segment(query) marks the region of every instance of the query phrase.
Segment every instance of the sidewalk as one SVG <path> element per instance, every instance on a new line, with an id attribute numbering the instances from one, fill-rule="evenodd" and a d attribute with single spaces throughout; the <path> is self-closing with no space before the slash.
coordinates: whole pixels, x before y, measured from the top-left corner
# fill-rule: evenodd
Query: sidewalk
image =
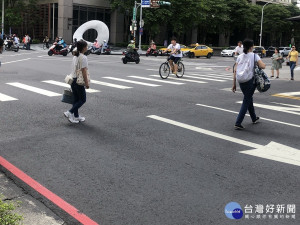
<path id="1" fill-rule="evenodd" d="M 11 179 L 7 178 L 5 174 L 0 170 L 0 196 L 1 200 L 8 203 L 13 202 L 21 201 L 20 206 L 14 212 L 18 214 L 23 216 L 24 220 L 23 219 L 22 224 L 27 225 L 66 225 L 63 220 L 62 220 L 43 204 L 28 194 L 22 189 L 17 186 Z"/>

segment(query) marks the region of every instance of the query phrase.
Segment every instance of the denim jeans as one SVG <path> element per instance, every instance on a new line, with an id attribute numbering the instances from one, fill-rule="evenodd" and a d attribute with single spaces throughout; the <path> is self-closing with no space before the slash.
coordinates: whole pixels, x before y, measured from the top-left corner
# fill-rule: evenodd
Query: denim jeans
<path id="1" fill-rule="evenodd" d="M 240 83 L 240 87 L 243 93 L 244 97 L 242 105 L 238 116 L 236 121 L 236 125 L 241 125 L 242 121 L 243 122 L 245 115 L 247 111 L 248 110 L 251 117 L 252 121 L 255 121 L 256 120 L 256 116 L 255 111 L 253 104 L 253 95 L 254 93 L 256 88 L 254 83 L 254 78 L 244 83 Z"/>
<path id="2" fill-rule="evenodd" d="M 294 78 L 294 70 L 296 66 L 296 62 L 291 61 L 289 62 L 291 73 L 291 78 Z"/>
<path id="3" fill-rule="evenodd" d="M 75 78 L 71 86 L 74 97 L 74 101 L 73 106 L 71 110 L 70 111 L 69 109 L 70 113 L 74 113 L 74 115 L 76 118 L 79 117 L 78 109 L 86 102 L 86 94 L 85 87 L 77 84 L 77 82 L 76 84 L 77 78 Z"/>

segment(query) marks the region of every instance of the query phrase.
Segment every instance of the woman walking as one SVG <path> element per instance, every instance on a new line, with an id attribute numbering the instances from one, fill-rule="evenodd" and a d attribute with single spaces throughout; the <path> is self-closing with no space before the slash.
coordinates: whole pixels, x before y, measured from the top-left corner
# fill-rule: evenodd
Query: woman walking
<path id="1" fill-rule="evenodd" d="M 74 97 L 74 101 L 73 106 L 69 111 L 65 112 L 64 113 L 65 117 L 69 118 L 68 119 L 71 123 L 75 123 L 84 122 L 85 118 L 79 115 L 78 109 L 86 102 L 86 93 L 85 89 L 89 89 L 88 72 L 88 62 L 87 58 L 84 54 L 87 50 L 87 43 L 84 41 L 78 41 L 77 44 L 77 52 L 76 50 L 75 55 L 73 58 L 72 66 L 73 82 L 71 85 L 72 90 Z M 78 75 L 77 69 L 81 69 L 83 77 L 85 82 L 85 86 L 79 85 L 77 83 L 77 73 Z M 79 68 L 78 65 L 82 65 Z"/>
<path id="2" fill-rule="evenodd" d="M 272 58 L 272 62 L 271 73 L 272 74 L 271 77 L 274 77 L 274 70 L 278 71 L 277 72 L 277 74 L 276 78 L 279 78 L 279 69 L 283 68 L 282 67 L 282 61 L 281 61 L 283 58 L 279 52 L 279 50 L 280 49 L 276 48 L 275 49 L 274 55 L 273 53 L 271 60 Z"/>
<path id="3" fill-rule="evenodd" d="M 292 46 L 292 51 L 290 51 L 287 57 L 288 60 L 289 58 L 289 62 L 291 74 L 291 80 L 294 80 L 294 70 L 295 68 L 298 64 L 298 50 L 297 52 L 295 46 Z"/>
<path id="4" fill-rule="evenodd" d="M 243 43 L 244 51 L 243 49 L 243 54 L 239 55 L 236 62 L 234 75 L 232 91 L 235 92 L 236 90 L 236 81 L 238 81 L 244 96 L 242 105 L 238 116 L 235 125 L 235 129 L 240 130 L 245 129 L 242 125 L 245 115 L 248 110 L 252 120 L 253 124 L 257 123 L 260 118 L 256 116 L 255 111 L 253 104 L 253 95 L 255 91 L 254 74 L 254 68 L 256 61 L 260 68 L 264 69 L 265 65 L 262 61 L 259 56 L 253 53 L 253 47 L 254 45 L 252 40 L 246 39 Z"/>

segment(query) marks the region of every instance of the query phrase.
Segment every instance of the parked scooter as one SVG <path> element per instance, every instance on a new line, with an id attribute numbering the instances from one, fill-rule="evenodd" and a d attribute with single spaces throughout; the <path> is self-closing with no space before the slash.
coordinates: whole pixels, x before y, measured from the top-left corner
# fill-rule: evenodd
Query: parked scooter
<path id="1" fill-rule="evenodd" d="M 128 63 L 126 62 L 136 62 L 134 63 L 139 64 L 140 60 L 140 56 L 136 50 L 137 49 L 132 50 L 135 52 L 130 52 L 127 50 L 123 51 L 124 58 L 123 56 L 122 60 L 125 65 L 126 64 Z"/>
<path id="2" fill-rule="evenodd" d="M 5 40 L 4 42 L 5 50 L 8 51 L 13 51 L 18 52 L 19 50 L 19 44 L 15 44 L 14 42 L 10 45 L 8 40 Z"/>
<path id="3" fill-rule="evenodd" d="M 52 46 L 50 48 L 48 52 L 49 57 L 50 56 L 55 55 L 60 55 L 67 56 L 68 52 L 68 47 L 65 47 L 64 49 L 63 45 L 60 45 L 56 43 L 58 42 L 54 42 Z"/>

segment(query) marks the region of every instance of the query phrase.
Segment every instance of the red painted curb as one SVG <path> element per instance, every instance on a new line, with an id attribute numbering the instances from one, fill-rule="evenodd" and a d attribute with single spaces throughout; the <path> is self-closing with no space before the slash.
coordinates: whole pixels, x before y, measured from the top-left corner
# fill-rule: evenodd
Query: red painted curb
<path id="1" fill-rule="evenodd" d="M 52 192 L 33 179 L 29 176 L 2 157 L 0 155 L 0 165 L 1 165 L 21 180 L 42 195 L 73 217 L 75 219 L 80 222 L 84 225 L 99 225 L 99 224 L 92 220 L 84 214 L 81 213 L 74 207 Z"/>

